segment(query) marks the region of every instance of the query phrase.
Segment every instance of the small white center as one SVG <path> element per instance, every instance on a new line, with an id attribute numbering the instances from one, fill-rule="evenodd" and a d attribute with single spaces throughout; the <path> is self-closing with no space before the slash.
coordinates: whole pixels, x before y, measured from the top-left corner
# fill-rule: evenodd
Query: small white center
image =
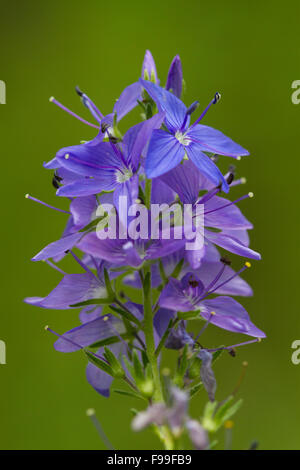
<path id="1" fill-rule="evenodd" d="M 133 174 L 131 169 L 125 168 L 123 168 L 121 172 L 121 170 L 117 170 L 115 174 L 117 182 L 119 183 L 123 183 L 127 181 L 131 178 Z"/>
<path id="2" fill-rule="evenodd" d="M 191 140 L 184 134 L 180 131 L 178 131 L 175 133 L 175 137 L 182 145 L 187 146 L 191 143 Z"/>

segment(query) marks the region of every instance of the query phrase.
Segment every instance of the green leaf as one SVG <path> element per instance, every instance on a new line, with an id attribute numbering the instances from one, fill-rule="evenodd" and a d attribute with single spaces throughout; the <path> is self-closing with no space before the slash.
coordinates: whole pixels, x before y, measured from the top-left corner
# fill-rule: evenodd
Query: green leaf
<path id="1" fill-rule="evenodd" d="M 188 320 L 199 319 L 199 316 L 200 310 L 193 310 L 195 311 L 180 312 L 180 310 L 177 314 L 177 317 L 182 320 Z"/>
<path id="2" fill-rule="evenodd" d="M 241 406 L 243 402 L 242 398 L 232 405 L 231 405 L 234 398 L 233 396 L 230 396 L 224 404 L 220 406 L 215 415 L 215 420 L 218 424 L 220 426 L 225 423 L 225 421 L 229 420 L 239 409 Z"/>
<path id="3" fill-rule="evenodd" d="M 133 339 L 134 337 L 135 336 L 129 333 L 125 333 L 119 336 L 112 336 L 96 342 L 89 346 L 91 348 L 97 348 L 97 349 L 106 345 L 109 345 L 114 344 L 120 342 L 120 337 L 124 339 L 124 340 Z"/>
<path id="4" fill-rule="evenodd" d="M 141 322 L 130 312 L 129 311 L 122 308 L 116 307 L 112 305 L 110 305 L 109 308 L 115 312 L 118 313 L 129 321 L 136 324 L 140 329 L 141 327 Z"/>
<path id="5" fill-rule="evenodd" d="M 104 298 L 100 299 L 92 299 L 74 304 L 71 304 L 70 307 L 78 307 L 90 305 L 97 305 L 108 304 L 112 302 L 112 299 L 110 298 Z"/>
<path id="6" fill-rule="evenodd" d="M 109 364 L 108 364 L 104 361 L 95 355 L 95 354 L 88 350 L 84 349 L 83 349 L 89 361 L 90 362 L 108 374 L 114 377 L 114 373 L 112 369 Z"/>
<path id="7" fill-rule="evenodd" d="M 132 398 L 136 398 L 144 400 L 146 399 L 140 395 L 139 394 L 132 391 L 130 391 L 119 389 L 113 389 L 113 392 L 117 393 L 124 396 L 128 396 Z"/>
<path id="8" fill-rule="evenodd" d="M 107 271 L 105 267 L 104 270 L 104 278 L 107 291 L 108 295 L 108 297 L 112 299 L 112 302 L 115 297 L 115 293 L 112 287 L 110 279 Z"/>
<path id="9" fill-rule="evenodd" d="M 193 386 L 190 390 L 190 398 L 194 397 L 202 388 L 203 386 L 202 382 L 199 382 L 199 383 Z"/>
<path id="10" fill-rule="evenodd" d="M 121 364 L 111 350 L 105 346 L 104 349 L 104 356 L 105 358 L 109 363 L 112 369 L 113 373 L 115 377 L 121 378 L 125 377 L 125 373 Z"/>
<path id="11" fill-rule="evenodd" d="M 224 349 L 222 349 L 215 351 L 213 354 L 212 363 L 216 363 L 214 362 L 221 356 L 224 351 Z"/>
<path id="12" fill-rule="evenodd" d="M 181 271 L 182 267 L 184 263 L 184 259 L 182 258 L 177 264 L 174 269 L 170 277 L 172 277 L 177 278 L 179 275 Z"/>
<path id="13" fill-rule="evenodd" d="M 130 363 L 125 355 L 123 355 L 123 360 L 131 376 L 134 378 L 135 373 L 133 365 Z"/>
<path id="14" fill-rule="evenodd" d="M 168 326 L 159 343 L 156 349 L 155 353 L 156 357 L 158 357 L 171 331 L 173 323 L 173 319 L 172 318 L 169 322 Z"/>
<path id="15" fill-rule="evenodd" d="M 145 378 L 144 373 L 143 367 L 139 360 L 138 356 L 136 351 L 133 351 L 133 364 L 135 375 L 136 382 L 143 382 Z"/>

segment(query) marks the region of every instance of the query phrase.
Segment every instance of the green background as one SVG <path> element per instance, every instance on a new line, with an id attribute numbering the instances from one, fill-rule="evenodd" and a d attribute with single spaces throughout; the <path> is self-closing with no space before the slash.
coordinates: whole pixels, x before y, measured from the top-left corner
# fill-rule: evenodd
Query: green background
<path id="1" fill-rule="evenodd" d="M 85 380 L 85 360 L 80 352 L 69 355 L 58 354 L 52 347 L 53 337 L 42 329 L 47 323 L 60 333 L 78 324 L 77 311 L 46 311 L 25 305 L 22 300 L 26 296 L 47 294 L 58 282 L 59 275 L 44 263 L 31 263 L 30 258 L 49 242 L 58 239 L 65 223 L 65 216 L 24 199 L 27 192 L 47 202 L 65 207 L 66 201 L 58 200 L 51 185 L 51 173 L 43 169 L 42 162 L 51 159 L 59 148 L 95 136 L 94 131 L 49 103 L 48 97 L 52 95 L 83 116 L 89 118 L 73 90 L 77 84 L 93 98 L 104 114 L 111 111 L 113 103 L 124 87 L 138 78 L 145 49 L 150 49 L 155 57 L 160 79 L 164 84 L 171 59 L 177 53 L 181 56 L 187 88 L 185 100 L 188 105 L 198 98 L 203 109 L 217 90 L 222 93 L 222 101 L 205 117 L 205 123 L 221 130 L 251 151 L 251 156 L 238 163 L 238 176 L 247 176 L 247 186 L 233 190 L 237 197 L 244 191 L 254 191 L 255 199 L 241 202 L 240 207 L 255 224 L 255 230 L 251 235 L 252 247 L 260 251 L 264 258 L 244 275 L 254 288 L 256 297 L 244 300 L 254 322 L 267 333 L 268 339 L 240 350 L 236 358 L 225 356 L 215 366 L 218 383 L 217 399 L 222 399 L 235 387 L 244 359 L 249 362 L 246 378 L 239 393 L 246 401 L 235 419 L 234 448 L 246 448 L 252 439 L 257 439 L 262 449 L 300 449 L 299 410 L 300 367 L 291 363 L 291 342 L 300 338 L 299 295 L 299 213 L 298 203 L 300 107 L 291 103 L 291 82 L 299 78 L 299 2 L 249 1 L 148 1 L 42 1 L 8 1 L 1 1 L 0 55 L 0 78 L 7 84 L 7 105 L 0 105 L 2 222 L 0 338 L 7 344 L 7 365 L 0 365 L 0 448 L 5 449 L 97 449 L 103 447 L 85 412 L 86 408 L 93 406 L 108 435 L 117 449 L 154 448 L 160 444 L 149 432 L 134 434 L 129 429 L 131 416 L 128 408 L 141 406 L 136 401 L 115 395 L 109 401 L 97 395 Z M 213 345 L 243 339 L 212 328 L 206 339 Z M 192 405 L 193 416 L 200 416 L 205 398 L 202 393 Z M 171 352 L 166 361 L 174 361 Z"/>

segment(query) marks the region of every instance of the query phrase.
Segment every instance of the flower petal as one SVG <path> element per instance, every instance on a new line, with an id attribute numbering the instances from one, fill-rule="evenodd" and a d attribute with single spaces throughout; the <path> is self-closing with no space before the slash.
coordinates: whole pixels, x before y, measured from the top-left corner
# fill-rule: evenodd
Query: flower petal
<path id="1" fill-rule="evenodd" d="M 127 161 L 131 165 L 135 172 L 138 168 L 140 157 L 144 149 L 150 138 L 154 129 L 159 129 L 165 117 L 165 113 L 157 113 L 151 118 L 130 128 L 126 133 L 123 140 L 123 143 L 127 149 Z"/>
<path id="2" fill-rule="evenodd" d="M 177 98 L 174 94 L 149 81 L 139 79 L 141 83 L 155 103 L 156 103 L 159 110 L 166 113 L 165 121 L 167 126 L 171 131 L 175 132 L 180 129 L 185 119 L 187 109 L 183 102 Z M 189 115 L 186 122 L 187 127 L 189 123 Z"/>
<path id="3" fill-rule="evenodd" d="M 155 62 L 151 53 L 149 50 L 146 50 L 143 63 L 142 68 L 141 78 L 145 79 L 145 71 L 147 72 L 149 79 L 151 79 L 153 75 L 156 83 L 158 81 L 157 72 Z"/>
<path id="4" fill-rule="evenodd" d="M 261 259 L 261 255 L 257 252 L 249 248 L 241 243 L 238 239 L 233 236 L 230 236 L 226 234 L 220 233 L 215 233 L 205 229 L 205 238 L 211 242 L 231 252 L 244 257 L 259 260 Z"/>
<path id="5" fill-rule="evenodd" d="M 255 337 L 265 337 L 265 334 L 252 323 L 248 314 L 242 305 L 230 297 L 223 296 L 217 298 L 204 300 L 199 304 L 201 311 L 201 316 L 207 320 L 210 319 L 210 323 L 211 323 L 223 329 L 238 333 L 240 333 Z M 212 316 L 211 312 L 215 312 Z"/>
<path id="6" fill-rule="evenodd" d="M 118 333 L 121 334 L 125 332 L 125 328 L 122 321 L 113 315 L 107 314 L 109 315 L 102 316 L 91 321 L 83 324 L 64 333 L 54 344 L 54 348 L 58 351 L 67 353 L 76 351 L 89 346 L 101 340 L 114 336 Z"/>
<path id="7" fill-rule="evenodd" d="M 36 255 L 32 259 L 32 261 L 41 261 L 46 260 L 65 253 L 65 251 L 72 249 L 79 241 L 85 234 L 78 232 L 64 237 L 56 241 L 49 244 Z"/>
<path id="8" fill-rule="evenodd" d="M 211 152 L 215 154 L 229 156 L 233 157 L 244 156 L 249 155 L 249 152 L 238 144 L 233 141 L 228 137 L 221 132 L 212 128 L 208 126 L 198 124 L 190 130 L 188 132 L 188 136 L 192 138 L 197 143 L 199 147 L 202 151 Z"/>
<path id="9" fill-rule="evenodd" d="M 210 227 L 214 227 L 222 229 L 252 229 L 253 225 L 246 219 L 238 207 L 234 204 L 229 205 L 231 201 L 225 199 L 217 196 L 215 196 L 204 203 L 204 214 L 205 226 Z"/>
<path id="10" fill-rule="evenodd" d="M 180 200 L 184 203 L 190 204 L 194 204 L 198 199 L 200 190 L 211 189 L 212 184 L 203 174 L 195 169 L 195 165 L 189 160 L 185 160 L 182 165 L 177 165 L 174 169 L 165 174 L 160 177 L 158 181 L 161 180 L 166 184 L 179 195 Z"/>
<path id="11" fill-rule="evenodd" d="M 119 98 L 114 106 L 114 111 L 117 115 L 117 120 L 119 121 L 133 109 L 138 104 L 137 101 L 141 99 L 141 85 L 139 82 L 135 82 L 124 89 Z"/>
<path id="12" fill-rule="evenodd" d="M 206 155 L 202 152 L 202 148 L 196 143 L 192 142 L 184 148 L 189 158 L 205 177 L 211 181 L 218 187 L 222 183 L 222 188 L 224 192 L 228 192 L 229 188 L 227 183 L 219 169 L 211 159 Z"/>
<path id="13" fill-rule="evenodd" d="M 71 305 L 91 299 L 104 298 L 107 294 L 106 289 L 102 283 L 94 276 L 90 273 L 86 272 L 81 274 L 69 274 L 65 275 L 57 287 L 52 290 L 49 295 L 44 298 L 42 298 L 37 302 L 36 300 L 32 301 L 30 299 L 25 299 L 25 302 L 44 308 L 53 309 L 69 309 Z"/>
<path id="14" fill-rule="evenodd" d="M 176 97 L 180 98 L 181 97 L 182 89 L 182 84 L 183 78 L 181 62 L 179 55 L 176 55 L 173 60 L 169 69 L 168 73 L 166 86 L 166 90 L 172 90 L 172 91 Z"/>
<path id="15" fill-rule="evenodd" d="M 146 159 L 145 168 L 146 174 L 148 178 L 154 178 L 168 172 L 174 168 L 180 163 L 184 156 L 185 152 L 184 148 L 173 135 L 161 130 L 154 130 L 150 141 Z"/>
<path id="16" fill-rule="evenodd" d="M 102 178 L 83 178 L 59 188 L 56 193 L 58 196 L 65 197 L 81 197 L 90 196 L 99 193 L 103 191 L 112 191 L 117 185 L 115 177 L 115 172 L 106 170 L 104 174 L 103 172 Z"/>

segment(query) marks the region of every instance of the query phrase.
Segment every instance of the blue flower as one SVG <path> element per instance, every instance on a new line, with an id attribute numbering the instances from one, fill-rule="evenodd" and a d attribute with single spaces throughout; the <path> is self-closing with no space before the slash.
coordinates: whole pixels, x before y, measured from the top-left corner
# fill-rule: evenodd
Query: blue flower
<path id="1" fill-rule="evenodd" d="M 157 105 L 159 111 L 166 113 L 165 120 L 165 129 L 154 130 L 150 142 L 146 160 L 146 174 L 148 178 L 154 178 L 166 173 L 177 166 L 184 159 L 185 154 L 201 172 L 210 180 L 217 185 L 221 185 L 224 191 L 228 192 L 229 188 L 227 183 L 220 171 L 209 157 L 204 152 L 222 155 L 226 155 L 238 159 L 243 155 L 248 155 L 249 152 L 220 132 L 210 127 L 198 124 L 211 105 L 217 103 L 220 95 L 217 93 L 200 117 L 190 126 L 190 116 L 197 107 L 198 103 L 193 103 L 188 109 L 175 95 L 153 83 L 144 80 L 140 80 L 147 92 Z"/>

